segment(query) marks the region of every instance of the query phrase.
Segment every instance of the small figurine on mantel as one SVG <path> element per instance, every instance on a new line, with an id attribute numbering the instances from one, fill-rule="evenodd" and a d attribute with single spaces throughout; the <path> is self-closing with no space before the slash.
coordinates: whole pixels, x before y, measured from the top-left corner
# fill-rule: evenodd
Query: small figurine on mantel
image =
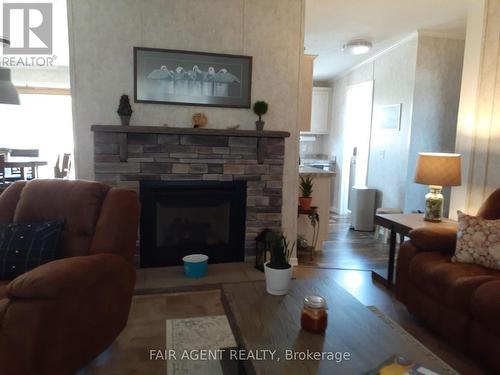
<path id="1" fill-rule="evenodd" d="M 133 111 L 131 107 L 128 95 L 123 95 L 121 96 L 119 106 L 117 112 L 120 118 L 122 127 L 123 126 L 128 126 L 130 122 L 131 114 L 132 116 Z"/>
<path id="2" fill-rule="evenodd" d="M 207 116 L 203 113 L 197 113 L 192 116 L 193 126 L 195 128 L 199 128 L 207 126 L 208 120 Z"/>

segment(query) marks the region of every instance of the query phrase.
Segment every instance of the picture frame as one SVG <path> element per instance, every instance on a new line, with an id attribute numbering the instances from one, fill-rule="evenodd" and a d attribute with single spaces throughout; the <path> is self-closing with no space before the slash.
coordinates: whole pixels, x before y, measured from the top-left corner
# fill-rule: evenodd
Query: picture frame
<path id="1" fill-rule="evenodd" d="M 134 102 L 141 103 L 170 104 L 200 106 L 238 108 L 251 108 L 252 57 L 248 56 L 178 50 L 163 49 L 140 47 L 134 47 Z"/>
<path id="2" fill-rule="evenodd" d="M 397 104 L 379 106 L 376 111 L 374 118 L 377 128 L 387 130 L 400 130 L 401 122 L 401 118 L 402 102 Z"/>

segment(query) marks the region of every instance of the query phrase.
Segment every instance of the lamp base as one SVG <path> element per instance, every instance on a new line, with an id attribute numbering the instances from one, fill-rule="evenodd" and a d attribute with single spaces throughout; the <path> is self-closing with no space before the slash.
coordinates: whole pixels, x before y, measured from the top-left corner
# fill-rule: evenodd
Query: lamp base
<path id="1" fill-rule="evenodd" d="M 424 220 L 432 222 L 441 222 L 443 213 L 444 197 L 442 194 L 442 186 L 437 186 L 429 185 L 430 191 L 425 197 L 425 211 Z"/>

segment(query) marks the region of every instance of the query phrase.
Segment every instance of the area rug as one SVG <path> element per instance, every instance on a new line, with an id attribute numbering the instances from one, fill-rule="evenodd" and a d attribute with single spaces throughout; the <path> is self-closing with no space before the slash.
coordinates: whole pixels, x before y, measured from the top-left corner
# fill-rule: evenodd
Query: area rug
<path id="1" fill-rule="evenodd" d="M 167 360 L 167 375 L 174 375 L 196 374 L 203 375 L 207 374 L 222 375 L 223 371 L 221 361 L 213 358 L 209 360 L 202 360 L 201 356 L 209 355 L 209 350 L 212 355 L 217 355 L 217 350 L 236 347 L 236 343 L 227 319 L 225 315 L 214 316 L 184 319 L 176 319 L 166 320 L 166 349 L 167 353 L 175 353 L 175 359 Z"/>
<path id="2" fill-rule="evenodd" d="M 446 372 L 441 373 L 440 375 L 458 375 L 459 373 L 457 372 L 447 364 L 439 358 L 423 344 L 405 330 L 398 324 L 386 315 L 380 311 L 377 307 L 373 306 L 367 306 L 368 309 L 383 321 L 398 334 L 404 339 L 413 343 L 421 348 L 425 355 L 441 363 L 443 369 L 446 369 Z"/>

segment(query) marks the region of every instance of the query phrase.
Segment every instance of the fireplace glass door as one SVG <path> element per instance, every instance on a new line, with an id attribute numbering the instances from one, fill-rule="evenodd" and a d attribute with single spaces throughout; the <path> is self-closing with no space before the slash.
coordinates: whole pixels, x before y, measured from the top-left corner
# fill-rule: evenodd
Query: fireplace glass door
<path id="1" fill-rule="evenodd" d="M 244 252 L 246 197 L 246 183 L 242 181 L 228 182 L 186 182 L 144 181 L 141 185 L 142 214 L 141 223 L 141 265 L 145 267 L 152 267 L 176 265 L 182 264 L 182 256 L 199 253 L 208 255 L 211 263 L 244 261 Z"/>

